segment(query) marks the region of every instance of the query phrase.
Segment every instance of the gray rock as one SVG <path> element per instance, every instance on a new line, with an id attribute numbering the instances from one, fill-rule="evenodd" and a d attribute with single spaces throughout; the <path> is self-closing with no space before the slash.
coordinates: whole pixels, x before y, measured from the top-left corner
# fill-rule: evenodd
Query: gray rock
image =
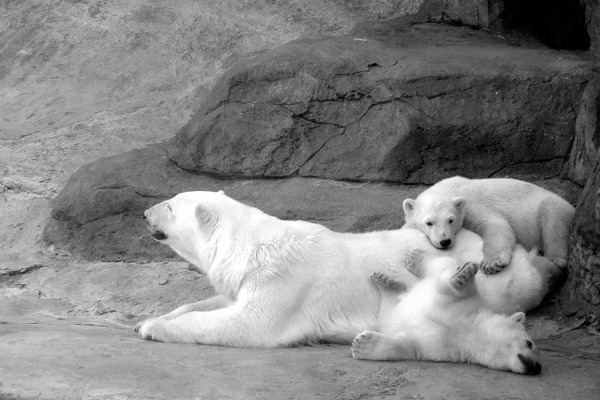
<path id="1" fill-rule="evenodd" d="M 586 22 L 586 26 L 588 33 L 590 37 L 590 52 L 596 56 L 600 58 L 600 2 L 597 0 L 581 0 L 581 4 L 583 5 L 585 12 Z"/>
<path id="2" fill-rule="evenodd" d="M 600 77 L 594 77 L 588 84 L 583 93 L 580 107 L 575 126 L 575 136 L 568 165 L 569 169 L 569 177 L 582 186 L 586 183 L 590 173 L 594 167 L 594 162 L 600 143 Z"/>
<path id="3" fill-rule="evenodd" d="M 563 302 L 568 309 L 576 309 L 583 313 L 590 312 L 600 316 L 600 306 L 598 302 L 598 293 L 600 293 L 600 281 L 597 277 L 600 272 L 600 259 L 598 255 L 600 251 L 600 152 L 596 157 L 594 167 L 590 174 L 579 201 L 570 239 L 569 276 L 561 295 Z"/>
<path id="4" fill-rule="evenodd" d="M 186 170 L 226 177 L 269 178 L 299 176 L 340 180 L 433 183 L 442 178 L 461 173 L 482 177 L 520 172 L 530 176 L 558 176 L 569 153 L 581 93 L 593 73 L 591 63 L 575 55 L 548 50 L 511 47 L 480 32 L 434 24 L 420 24 L 398 38 L 383 42 L 363 35 L 357 29 L 352 36 L 294 41 L 234 67 L 220 79 L 208 100 L 178 134 L 169 149 L 169 157 Z"/>

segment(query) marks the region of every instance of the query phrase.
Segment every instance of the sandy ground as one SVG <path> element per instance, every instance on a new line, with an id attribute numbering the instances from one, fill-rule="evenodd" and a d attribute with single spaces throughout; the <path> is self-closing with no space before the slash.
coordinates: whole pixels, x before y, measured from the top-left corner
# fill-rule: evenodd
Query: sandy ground
<path id="1" fill-rule="evenodd" d="M 198 11 L 193 1 L 171 2 L 133 1 L 124 6 L 114 1 L 30 1 L 3 3 L 0 9 L 0 103 L 0 391 L 0 399 L 368 399 L 400 398 L 421 399 L 562 399 L 566 398 L 597 399 L 600 392 L 600 340 L 591 320 L 561 317 L 551 305 L 531 316 L 529 326 L 539 346 L 543 372 L 539 377 L 525 377 L 475 366 L 421 362 L 362 362 L 351 359 L 348 346 L 322 346 L 266 350 L 166 344 L 142 341 L 132 330 L 137 321 L 212 294 L 205 278 L 180 261 L 140 264 L 85 262 L 59 249 L 46 246 L 41 240 L 41 232 L 49 216 L 52 199 L 76 169 L 87 162 L 171 137 L 204 98 L 218 75 L 238 60 L 300 36 L 345 33 L 359 17 L 390 14 L 389 2 L 373 2 L 372 9 L 345 7 L 334 1 L 317 7 L 310 2 L 204 2 L 205 9 Z"/>

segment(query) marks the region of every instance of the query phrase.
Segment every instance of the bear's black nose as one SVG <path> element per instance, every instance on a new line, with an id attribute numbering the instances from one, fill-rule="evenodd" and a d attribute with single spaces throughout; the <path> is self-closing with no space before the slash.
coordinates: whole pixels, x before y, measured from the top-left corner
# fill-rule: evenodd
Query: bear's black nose
<path id="1" fill-rule="evenodd" d="M 540 363 L 526 356 L 521 355 L 523 354 L 518 354 L 518 357 L 525 367 L 525 374 L 532 375 L 538 375 L 541 371 L 542 368 Z"/>
<path id="2" fill-rule="evenodd" d="M 452 244 L 452 240 L 450 239 L 445 239 L 441 241 L 440 242 L 440 246 L 443 248 L 447 248 Z"/>

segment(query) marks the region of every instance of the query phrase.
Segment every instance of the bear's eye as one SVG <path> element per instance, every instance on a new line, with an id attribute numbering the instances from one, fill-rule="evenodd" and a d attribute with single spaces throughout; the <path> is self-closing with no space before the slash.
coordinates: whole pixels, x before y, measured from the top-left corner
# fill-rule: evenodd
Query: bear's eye
<path id="1" fill-rule="evenodd" d="M 529 340 L 528 341 L 527 339 L 526 344 L 529 349 L 533 349 L 533 342 Z"/>
<path id="2" fill-rule="evenodd" d="M 434 225 L 433 224 L 431 221 L 427 221 L 425 222 L 426 226 L 430 227 Z"/>
<path id="3" fill-rule="evenodd" d="M 448 221 L 449 224 L 452 224 L 454 221 L 453 217 L 452 219 L 451 217 Z"/>

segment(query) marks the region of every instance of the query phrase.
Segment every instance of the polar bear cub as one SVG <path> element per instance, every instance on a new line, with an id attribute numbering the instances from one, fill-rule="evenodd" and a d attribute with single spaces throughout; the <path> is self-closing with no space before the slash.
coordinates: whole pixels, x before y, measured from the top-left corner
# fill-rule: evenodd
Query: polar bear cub
<path id="1" fill-rule="evenodd" d="M 480 298 L 473 278 L 480 267 L 475 263 L 469 262 L 457 269 L 455 261 L 439 275 L 426 278 L 409 289 L 401 282 L 377 273 L 372 276 L 382 295 L 379 332 L 366 330 L 355 337 L 352 346 L 352 356 L 357 359 L 378 360 L 426 360 L 452 362 L 465 362 L 483 365 L 493 369 L 506 370 L 522 374 L 540 374 L 541 368 L 534 355 L 534 344 L 524 327 L 525 313 L 518 312 L 509 316 L 495 313 L 486 308 Z"/>
<path id="2" fill-rule="evenodd" d="M 440 181 L 423 192 L 415 199 L 406 199 L 403 203 L 406 222 L 406 226 L 418 229 L 425 233 L 436 248 L 445 249 L 453 246 L 455 233 L 462 227 L 472 230 L 483 237 L 483 260 L 481 264 L 482 271 L 487 274 L 498 272 L 510 263 L 513 248 L 517 242 L 529 249 L 536 247 L 542 250 L 544 255 L 560 267 L 566 266 L 568 247 L 568 235 L 574 215 L 574 207 L 554 193 L 530 183 L 514 179 L 484 179 L 472 180 L 457 176 Z"/>

